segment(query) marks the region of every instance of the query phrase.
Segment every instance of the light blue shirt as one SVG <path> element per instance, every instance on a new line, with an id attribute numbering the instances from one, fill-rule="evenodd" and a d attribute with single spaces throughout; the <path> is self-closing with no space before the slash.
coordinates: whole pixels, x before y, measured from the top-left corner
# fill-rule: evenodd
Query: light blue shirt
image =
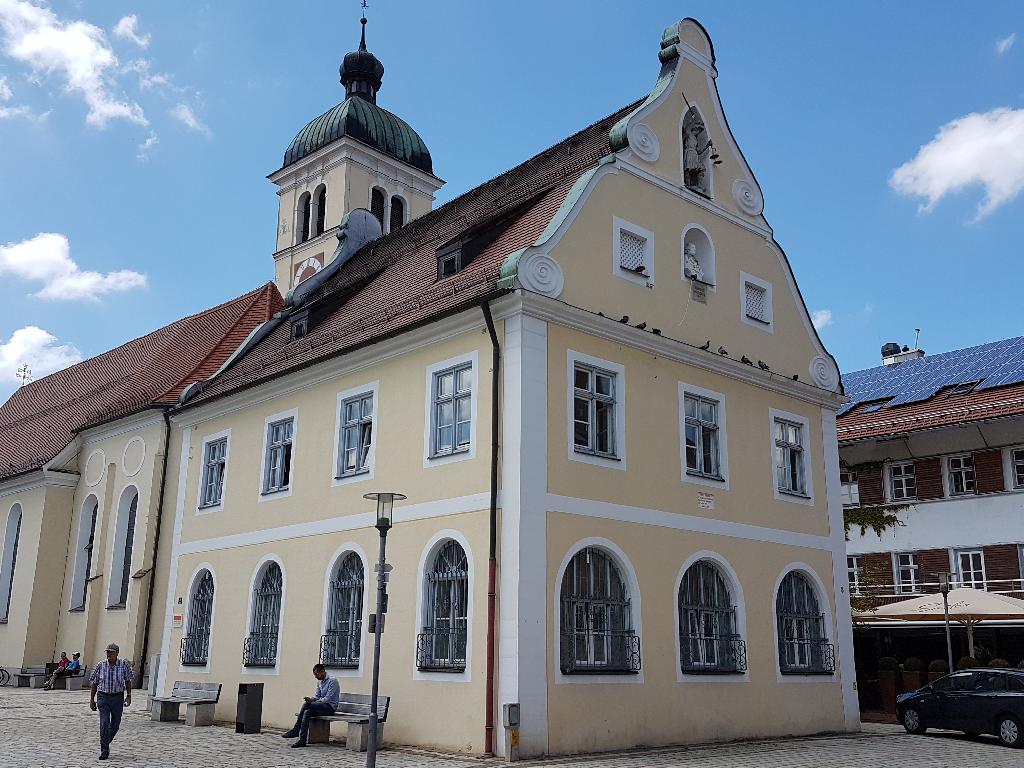
<path id="1" fill-rule="evenodd" d="M 330 676 L 326 676 L 323 680 L 319 681 L 316 688 L 313 699 L 314 703 L 326 703 L 336 708 L 340 700 L 340 686 L 337 680 Z"/>

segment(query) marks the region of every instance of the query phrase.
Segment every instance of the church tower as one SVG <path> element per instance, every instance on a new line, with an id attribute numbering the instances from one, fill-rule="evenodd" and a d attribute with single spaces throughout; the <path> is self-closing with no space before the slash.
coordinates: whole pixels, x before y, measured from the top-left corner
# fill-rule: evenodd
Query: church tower
<path id="1" fill-rule="evenodd" d="M 385 67 L 366 47 L 366 20 L 364 16 L 359 48 L 345 56 L 339 71 L 346 99 L 307 124 L 292 141 L 285 153 L 282 167 L 267 177 L 278 186 L 279 208 L 275 257 L 275 281 L 283 295 L 321 269 L 333 258 L 342 219 L 355 208 L 369 209 L 380 222 L 384 234 L 431 210 L 435 193 L 445 182 L 433 174 L 431 155 L 420 135 L 403 120 L 376 103 Z"/>

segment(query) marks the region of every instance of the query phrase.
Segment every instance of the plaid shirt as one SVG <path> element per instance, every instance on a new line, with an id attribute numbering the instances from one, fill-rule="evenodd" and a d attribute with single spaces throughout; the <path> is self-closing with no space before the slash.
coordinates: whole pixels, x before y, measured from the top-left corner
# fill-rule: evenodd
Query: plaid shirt
<path id="1" fill-rule="evenodd" d="M 127 661 L 119 659 L 113 666 L 105 659 L 95 666 L 90 676 L 90 684 L 95 684 L 99 692 L 109 694 L 116 694 L 124 692 L 133 679 L 132 667 Z"/>

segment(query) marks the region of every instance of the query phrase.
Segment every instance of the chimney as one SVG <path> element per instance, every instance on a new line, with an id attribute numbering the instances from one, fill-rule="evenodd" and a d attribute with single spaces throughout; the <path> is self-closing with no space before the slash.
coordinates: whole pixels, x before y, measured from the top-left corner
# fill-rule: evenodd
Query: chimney
<path id="1" fill-rule="evenodd" d="M 882 346 L 881 351 L 883 365 L 888 366 L 894 366 L 906 361 L 925 357 L 925 351 L 917 347 L 911 349 L 906 344 L 901 348 L 899 344 L 894 342 L 888 342 Z"/>

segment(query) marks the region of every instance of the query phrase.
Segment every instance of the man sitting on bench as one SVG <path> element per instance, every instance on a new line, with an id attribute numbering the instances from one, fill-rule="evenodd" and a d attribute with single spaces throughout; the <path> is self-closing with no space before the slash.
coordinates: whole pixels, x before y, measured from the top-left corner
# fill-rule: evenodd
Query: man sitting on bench
<path id="1" fill-rule="evenodd" d="M 59 677 L 63 677 L 66 673 L 65 671 L 70 664 L 66 652 L 62 651 L 56 668 L 48 679 L 43 687 L 44 690 L 52 690 L 54 683 Z"/>
<path id="2" fill-rule="evenodd" d="M 299 711 L 295 726 L 291 730 L 281 734 L 283 738 L 299 738 L 291 747 L 307 747 L 307 741 L 310 717 L 321 715 L 330 715 L 334 713 L 340 698 L 340 686 L 336 679 L 327 675 L 325 665 L 317 663 L 313 668 L 313 675 L 318 681 L 314 696 L 304 698 L 304 703 Z"/>

